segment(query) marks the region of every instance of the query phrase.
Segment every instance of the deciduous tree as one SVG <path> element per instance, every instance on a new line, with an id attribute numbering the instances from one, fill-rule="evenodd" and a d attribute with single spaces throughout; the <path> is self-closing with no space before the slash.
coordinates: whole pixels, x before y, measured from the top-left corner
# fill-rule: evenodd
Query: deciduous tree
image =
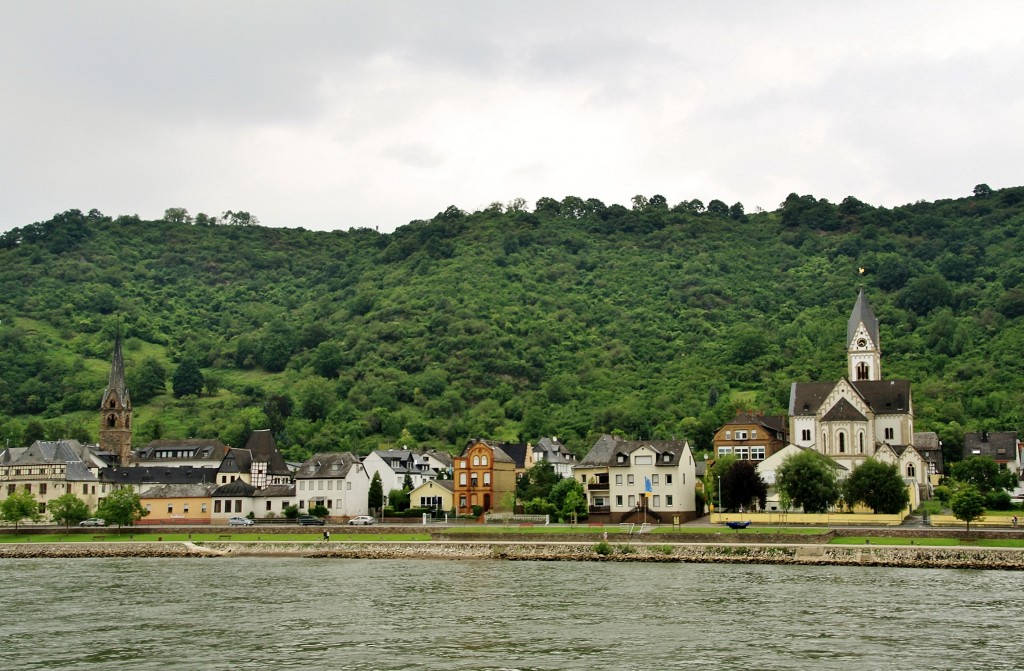
<path id="1" fill-rule="evenodd" d="M 136 521 L 150 514 L 141 504 L 138 494 L 128 486 L 115 490 L 104 499 L 97 511 L 97 516 L 101 517 L 109 524 L 115 524 L 119 527 L 133 525 Z"/>
<path id="2" fill-rule="evenodd" d="M 967 527 L 968 534 L 970 522 L 979 518 L 985 513 L 984 498 L 973 485 L 963 485 L 956 490 L 951 497 L 950 502 L 950 506 L 955 517 L 965 522 Z"/>
<path id="3" fill-rule="evenodd" d="M 3 520 L 14 524 L 16 532 L 22 520 L 40 521 L 41 517 L 39 506 L 33 493 L 23 486 L 17 489 L 0 504 L 0 516 Z"/>
<path id="4" fill-rule="evenodd" d="M 742 507 L 749 510 L 755 502 L 759 508 L 764 509 L 767 496 L 767 485 L 757 471 L 753 462 L 742 460 L 736 460 L 729 468 L 722 477 L 721 483 L 722 491 L 722 505 L 729 510 L 738 510 Z"/>
<path id="5" fill-rule="evenodd" d="M 839 498 L 840 492 L 834 464 L 825 457 L 812 450 L 805 450 L 798 454 L 790 457 L 781 464 L 776 475 L 776 486 L 780 491 L 784 491 L 794 506 L 801 507 L 806 513 L 825 513 Z"/>
<path id="6" fill-rule="evenodd" d="M 897 466 L 883 463 L 870 458 L 854 469 L 843 484 L 843 491 L 846 502 L 850 505 L 861 502 L 871 508 L 875 514 L 897 514 L 909 505 L 909 494 Z"/>
<path id="7" fill-rule="evenodd" d="M 68 492 L 51 501 L 48 506 L 48 511 L 51 517 L 55 522 L 64 524 L 66 528 L 79 522 L 89 517 L 89 508 L 82 500 L 72 493 Z"/>

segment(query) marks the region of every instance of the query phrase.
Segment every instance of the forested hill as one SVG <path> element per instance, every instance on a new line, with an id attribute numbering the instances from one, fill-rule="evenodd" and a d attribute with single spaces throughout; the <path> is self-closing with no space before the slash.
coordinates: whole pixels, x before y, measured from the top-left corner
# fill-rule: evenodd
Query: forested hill
<path id="1" fill-rule="evenodd" d="M 42 436 L 97 440 L 97 408 L 106 380 L 114 338 L 120 322 L 135 413 L 135 445 L 157 438 L 214 437 L 239 446 L 251 430 L 269 426 L 293 459 L 311 451 L 351 449 L 363 453 L 382 445 L 460 447 L 472 436 L 523 442 L 554 435 L 582 453 L 601 431 L 650 438 L 685 437 L 706 448 L 714 429 L 739 407 L 784 413 L 793 380 L 835 380 L 845 374 L 846 321 L 862 285 L 881 323 L 884 377 L 913 380 L 917 430 L 935 430 L 953 448 L 966 429 L 1021 430 L 1024 400 L 1024 187 L 992 190 L 980 184 L 970 197 L 884 209 L 849 198 L 838 204 L 793 194 L 775 211 L 744 214 L 742 205 L 688 201 L 671 207 L 662 196 L 634 197 L 631 208 L 572 197 L 465 212 L 455 207 L 386 235 L 367 229 L 327 232 L 257 227 L 234 215 L 228 225 L 175 208 L 160 222 L 72 210 L 0 236 L 0 439 L 18 445 Z"/>

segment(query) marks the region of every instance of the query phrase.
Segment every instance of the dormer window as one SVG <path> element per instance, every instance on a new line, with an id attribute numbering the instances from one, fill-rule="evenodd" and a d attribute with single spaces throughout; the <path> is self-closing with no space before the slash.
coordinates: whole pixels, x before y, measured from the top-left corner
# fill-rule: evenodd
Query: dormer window
<path id="1" fill-rule="evenodd" d="M 672 453 L 664 453 L 662 457 L 662 461 L 665 463 L 671 463 L 673 457 Z"/>
<path id="2" fill-rule="evenodd" d="M 725 439 L 727 440 L 731 440 L 732 438 L 732 432 L 728 430 L 727 430 L 725 434 Z"/>
<path id="3" fill-rule="evenodd" d="M 625 463 L 626 461 L 626 456 L 623 454 L 618 454 L 617 457 L 617 463 Z"/>

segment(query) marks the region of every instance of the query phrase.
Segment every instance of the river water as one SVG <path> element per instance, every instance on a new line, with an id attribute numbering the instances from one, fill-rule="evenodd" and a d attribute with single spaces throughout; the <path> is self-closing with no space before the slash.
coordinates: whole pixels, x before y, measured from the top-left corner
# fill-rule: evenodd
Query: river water
<path id="1" fill-rule="evenodd" d="M 1024 667 L 1024 650 L 1016 631 L 1024 614 L 1024 572 L 762 565 L 313 559 L 259 557 L 223 559 L 33 559 L 0 561 L 0 667 L 12 670 L 272 670 L 285 669 L 522 670 L 787 669 L 1019 669 Z"/>

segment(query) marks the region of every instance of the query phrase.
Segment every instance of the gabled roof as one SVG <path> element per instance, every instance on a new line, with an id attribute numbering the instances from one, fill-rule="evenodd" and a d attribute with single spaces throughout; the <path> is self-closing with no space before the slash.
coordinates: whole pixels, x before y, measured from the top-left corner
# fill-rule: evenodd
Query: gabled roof
<path id="1" fill-rule="evenodd" d="M 549 439 L 545 437 L 540 439 L 537 444 L 533 446 L 532 451 L 542 453 L 542 458 L 553 464 L 575 464 L 577 460 L 576 456 L 572 453 L 562 444 L 554 438 Z"/>
<path id="2" fill-rule="evenodd" d="M 915 448 L 924 460 L 935 467 L 936 473 L 940 474 L 944 473 L 944 458 L 940 442 L 937 433 L 933 432 L 915 432 L 913 443 Z"/>
<path id="3" fill-rule="evenodd" d="M 866 298 L 863 288 L 861 288 L 858 295 L 856 302 L 848 322 L 848 328 L 847 343 L 852 342 L 859 324 L 863 323 L 875 347 L 878 347 L 880 342 L 879 335 L 879 326 L 878 321 Z"/>
<path id="4" fill-rule="evenodd" d="M 352 452 L 344 452 L 340 453 L 319 453 L 314 455 L 301 466 L 295 475 L 295 479 L 337 479 L 347 477 L 353 468 L 361 468 L 361 461 Z"/>
<path id="5" fill-rule="evenodd" d="M 259 497 L 264 497 L 268 498 L 273 497 L 293 497 L 295 494 L 295 485 L 279 485 L 270 485 L 256 491 L 252 496 Z"/>
<path id="6" fill-rule="evenodd" d="M 470 448 L 478 444 L 483 444 L 492 450 L 493 454 L 493 460 L 497 462 L 512 463 L 519 467 L 525 467 L 525 444 L 520 445 L 521 449 L 521 457 L 517 459 L 510 455 L 508 451 L 510 448 L 514 449 L 517 445 L 510 445 L 498 443 L 482 439 L 471 439 L 461 453 L 464 456 Z"/>
<path id="7" fill-rule="evenodd" d="M 497 456 L 499 452 L 505 455 L 512 460 L 517 468 L 526 468 L 526 463 L 527 443 L 514 444 L 502 443 L 495 450 L 495 461 L 504 461 Z"/>
<path id="8" fill-rule="evenodd" d="M 290 472 L 283 457 L 277 449 L 276 444 L 270 429 L 252 431 L 244 449 L 249 453 L 242 450 L 233 450 L 241 468 L 244 459 L 248 458 L 248 454 L 252 454 L 252 460 L 268 463 L 267 474 L 289 476 Z M 246 472 L 251 469 L 251 460 L 245 467 Z"/>
<path id="9" fill-rule="evenodd" d="M 88 450 L 76 440 L 67 439 L 56 441 L 37 441 L 26 448 L 12 448 L 5 450 L 3 463 L 10 467 L 54 464 L 65 463 L 65 480 L 75 482 L 93 482 L 97 479 L 83 459 L 83 455 L 88 455 Z"/>
<path id="10" fill-rule="evenodd" d="M 239 478 L 231 482 L 225 484 L 218 487 L 212 492 L 211 496 L 216 497 L 227 497 L 231 496 L 244 497 L 252 497 L 257 490 L 256 487 Z"/>
<path id="11" fill-rule="evenodd" d="M 441 487 L 450 493 L 454 493 L 454 481 L 450 479 L 444 480 L 430 480 L 424 482 L 410 491 L 414 492 L 421 489 L 430 488 L 431 485 Z"/>
<path id="12" fill-rule="evenodd" d="M 663 466 L 679 465 L 682 454 L 689 448 L 687 440 L 641 441 L 629 441 L 605 435 L 599 439 L 580 463 L 580 467 L 611 466 L 621 465 L 618 461 L 618 455 L 630 455 L 639 449 L 648 448 L 660 456 L 670 455 L 669 462 L 658 458 L 654 465 Z M 631 460 L 627 459 L 626 464 Z"/>
<path id="13" fill-rule="evenodd" d="M 157 460 L 164 457 L 155 456 L 157 452 L 170 450 L 192 452 L 190 459 L 203 459 L 220 462 L 226 455 L 230 448 L 217 439 L 180 439 L 178 440 L 154 440 L 150 442 L 136 453 L 139 460 Z"/>
<path id="14" fill-rule="evenodd" d="M 841 398 L 822 418 L 822 422 L 833 421 L 856 421 L 860 422 L 867 421 L 867 418 L 854 406 L 845 398 Z"/>
<path id="15" fill-rule="evenodd" d="M 856 393 L 860 395 L 875 414 L 900 414 L 910 412 L 911 386 L 909 380 L 889 380 L 867 381 L 847 381 Z M 827 382 L 793 382 L 791 388 L 789 414 L 793 416 L 812 416 L 816 414 L 837 383 Z"/>

